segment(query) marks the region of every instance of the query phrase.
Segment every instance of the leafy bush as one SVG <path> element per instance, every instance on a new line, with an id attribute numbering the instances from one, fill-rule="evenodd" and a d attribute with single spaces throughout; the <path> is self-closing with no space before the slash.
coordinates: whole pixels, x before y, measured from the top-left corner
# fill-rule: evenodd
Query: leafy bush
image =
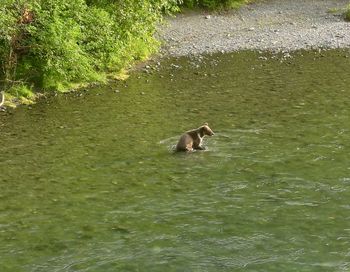
<path id="1" fill-rule="evenodd" d="M 249 1 L 245 0 L 183 0 L 183 5 L 190 8 L 197 7 L 195 6 L 199 7 L 211 9 L 223 9 L 236 8 Z"/>
<path id="2" fill-rule="evenodd" d="M 349 21 L 350 21 L 350 4 L 348 5 L 347 5 L 344 15 L 346 20 Z"/>
<path id="3" fill-rule="evenodd" d="M 162 19 L 162 12 L 170 12 L 176 10 L 177 6 L 176 0 L 150 0 L 146 1 L 130 0 L 3 0 L 0 9 L 0 78 L 3 88 L 8 89 L 17 84 L 28 84 L 46 90 L 61 90 L 69 88 L 70 84 L 104 80 L 106 73 L 115 72 L 126 66 L 134 60 L 143 59 L 157 49 L 158 43 L 153 37 L 157 23 Z"/>
<path id="4" fill-rule="evenodd" d="M 19 98 L 23 98 L 30 99 L 34 97 L 34 95 L 31 89 L 26 85 L 22 84 L 18 84 L 11 87 L 11 88 L 7 90 L 8 94 L 12 95 Z"/>
<path id="5" fill-rule="evenodd" d="M 163 14 L 178 11 L 179 5 L 198 6 L 207 8 L 230 7 L 235 4 L 245 2 L 244 0 L 105 0 L 1 0 L 0 13 L 0 88 L 8 90 L 25 90 L 24 86 L 31 86 L 35 89 L 52 90 L 64 90 L 76 84 L 97 81 L 103 81 L 108 73 L 114 73 L 127 66 L 135 60 L 141 60 L 157 50 L 159 43 L 154 37 L 157 25 L 162 19 Z"/>

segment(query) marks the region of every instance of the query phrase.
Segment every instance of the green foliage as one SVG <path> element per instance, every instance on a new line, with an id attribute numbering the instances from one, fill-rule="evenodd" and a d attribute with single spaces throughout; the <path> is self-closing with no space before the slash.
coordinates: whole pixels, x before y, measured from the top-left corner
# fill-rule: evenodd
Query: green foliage
<path id="1" fill-rule="evenodd" d="M 199 7 L 211 9 L 224 9 L 237 8 L 241 6 L 243 4 L 249 2 L 246 0 L 183 0 L 183 5 L 190 8 Z"/>
<path id="2" fill-rule="evenodd" d="M 34 97 L 34 94 L 31 88 L 24 84 L 16 84 L 18 85 L 13 85 L 9 90 L 8 88 L 7 93 L 14 96 L 19 98 L 23 98 L 30 99 Z"/>
<path id="3" fill-rule="evenodd" d="M 29 35 L 28 39 L 30 44 L 33 45 L 28 53 L 24 58 L 26 63 L 30 63 L 35 65 L 37 73 L 35 82 L 41 87 L 45 89 L 60 89 L 61 85 L 64 88 L 72 82 L 96 80 L 98 77 L 94 69 L 94 60 L 80 45 L 84 39 L 84 34 L 81 28 L 81 14 L 87 11 L 83 0 L 73 2 L 66 0 L 57 1 L 47 0 L 43 0 L 41 5 L 35 5 L 33 11 L 37 18 L 34 25 L 28 31 Z M 31 70 L 34 68 L 29 66 Z"/>
<path id="4" fill-rule="evenodd" d="M 0 89 L 10 90 L 14 95 L 25 96 L 26 92 L 24 86 L 31 86 L 35 89 L 52 90 L 65 90 L 78 84 L 105 80 L 107 74 L 115 73 L 126 67 L 135 60 L 142 60 L 158 49 L 159 43 L 154 37 L 157 25 L 162 19 L 163 13 L 168 14 L 178 11 L 180 5 L 205 7 L 207 8 L 230 7 L 234 4 L 245 2 L 244 0 L 104 0 L 1 0 L 0 11 Z"/>
<path id="5" fill-rule="evenodd" d="M 150 0 L 146 1 L 128 0 L 2 0 L 0 11 L 0 78 L 3 88 L 8 89 L 17 84 L 34 84 L 34 87 L 46 90 L 63 90 L 76 83 L 104 80 L 107 73 L 117 72 L 135 60 L 143 59 L 158 48 L 158 43 L 153 36 L 157 25 L 162 18 L 162 13 L 177 11 L 177 0 Z"/>
<path id="6" fill-rule="evenodd" d="M 350 21 L 350 3 L 349 6 L 348 4 L 344 13 L 345 19 L 348 21 Z"/>

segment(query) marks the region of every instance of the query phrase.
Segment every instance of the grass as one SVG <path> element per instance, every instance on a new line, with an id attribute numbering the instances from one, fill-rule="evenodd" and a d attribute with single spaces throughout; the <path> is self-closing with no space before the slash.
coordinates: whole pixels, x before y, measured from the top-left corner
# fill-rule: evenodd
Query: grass
<path id="1" fill-rule="evenodd" d="M 347 6 L 345 10 L 344 15 L 345 20 L 350 21 L 350 4 L 348 5 Z"/>

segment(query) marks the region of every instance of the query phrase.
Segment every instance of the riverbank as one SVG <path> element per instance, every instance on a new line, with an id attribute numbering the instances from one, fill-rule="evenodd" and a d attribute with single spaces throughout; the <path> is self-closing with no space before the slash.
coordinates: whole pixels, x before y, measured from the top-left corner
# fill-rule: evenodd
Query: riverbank
<path id="1" fill-rule="evenodd" d="M 350 24 L 344 20 L 343 13 L 348 2 L 347 0 L 334 1 L 330 0 L 312 0 L 308 1 L 300 0 L 271 0 L 267 1 L 260 1 L 246 6 L 237 11 L 230 11 L 222 14 L 203 12 L 191 12 L 180 14 L 173 18 L 168 18 L 167 23 L 159 30 L 158 35 L 163 44 L 161 52 L 162 56 L 178 56 L 195 55 L 220 52 L 224 53 L 241 50 L 256 50 L 278 52 L 286 52 L 304 49 L 323 49 L 350 48 L 350 36 L 349 32 Z"/>
<path id="2" fill-rule="evenodd" d="M 158 30 L 156 36 L 162 43 L 160 53 L 155 57 L 187 56 L 221 52 L 224 53 L 242 50 L 253 50 L 275 52 L 282 52 L 289 57 L 289 52 L 302 49 L 308 50 L 321 49 L 350 48 L 350 36 L 349 31 L 350 23 L 345 21 L 343 14 L 348 3 L 347 0 L 334 1 L 330 0 L 312 0 L 308 1 L 296 0 L 262 0 L 247 5 L 238 10 L 233 10 L 220 13 L 214 11 L 210 12 L 202 10 L 188 11 L 166 18 L 165 23 Z M 136 38 L 136 45 L 124 45 L 124 49 L 120 51 L 110 48 L 110 55 L 117 54 L 123 63 L 118 63 L 117 67 L 143 67 L 144 65 L 134 64 L 143 60 L 156 51 L 157 43 L 153 38 L 149 38 L 147 43 L 141 39 Z M 43 96 L 37 91 L 33 93 L 27 85 L 17 87 L 15 91 L 6 92 L 5 106 L 14 107 L 19 104 L 29 104 L 36 100 L 38 96 Z M 67 58 L 54 58 L 56 62 L 65 63 L 67 69 L 61 73 L 71 73 L 68 68 L 72 67 L 72 63 L 67 64 Z M 51 84 L 59 86 L 71 86 L 68 84 L 62 85 L 59 80 L 47 80 Z M 66 92 L 75 89 L 75 87 L 65 87 Z M 65 53 L 79 52 L 79 50 L 69 50 Z M 85 74 L 76 72 L 75 74 L 80 76 Z M 156 43 L 152 49 L 152 42 Z M 96 81 L 100 76 L 96 75 Z M 108 78 L 104 74 L 102 78 Z M 126 49 L 130 47 L 131 51 Z"/>

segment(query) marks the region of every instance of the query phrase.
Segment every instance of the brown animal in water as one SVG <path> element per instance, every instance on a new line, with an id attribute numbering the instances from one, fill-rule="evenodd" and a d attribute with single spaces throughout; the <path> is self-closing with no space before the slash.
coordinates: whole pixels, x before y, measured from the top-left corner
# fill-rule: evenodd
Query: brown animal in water
<path id="1" fill-rule="evenodd" d="M 180 138 L 176 146 L 176 151 L 188 151 L 199 150 L 203 150 L 206 148 L 202 146 L 202 141 L 204 136 L 206 135 L 210 136 L 214 135 L 214 133 L 210 128 L 206 122 L 204 125 L 196 129 L 191 130 L 184 133 Z"/>

